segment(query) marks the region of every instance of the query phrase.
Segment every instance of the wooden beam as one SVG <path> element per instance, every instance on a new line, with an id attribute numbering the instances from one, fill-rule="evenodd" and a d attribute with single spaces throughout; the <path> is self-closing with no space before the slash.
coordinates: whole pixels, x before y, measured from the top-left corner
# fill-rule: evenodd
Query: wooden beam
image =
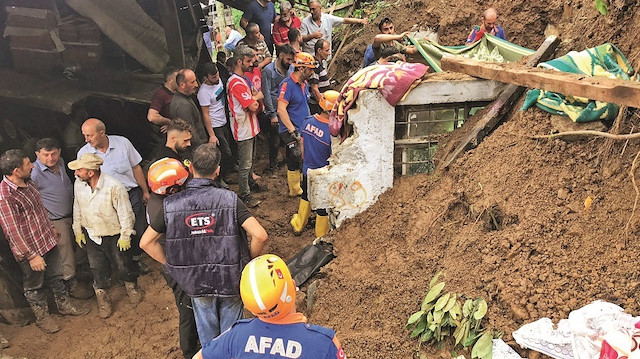
<path id="1" fill-rule="evenodd" d="M 491 63 L 456 57 L 448 56 L 442 58 L 441 62 L 443 70 L 465 73 L 473 76 L 536 89 L 541 89 L 566 95 L 577 96 L 599 101 L 608 102 L 635 108 L 640 108 L 640 82 L 599 77 L 592 77 L 537 68 L 531 68 L 523 65 Z"/>
<path id="2" fill-rule="evenodd" d="M 448 143 L 441 153 L 436 153 L 436 157 L 441 159 L 437 165 L 437 168 L 446 168 L 457 158 L 462 154 L 467 151 L 474 148 L 503 121 L 504 118 L 511 108 L 511 106 L 524 92 L 525 88 L 514 85 L 508 85 L 501 93 L 496 100 L 491 103 L 482 111 L 466 120 L 465 125 L 456 131 L 463 133 L 458 136 L 461 140 Z M 555 35 L 547 38 L 534 54 L 530 56 L 526 64 L 527 68 L 531 68 L 540 62 L 549 59 L 561 41 Z"/>
<path id="3" fill-rule="evenodd" d="M 184 45 L 182 37 L 182 33 L 176 7 L 175 1 L 167 0 L 157 0 L 157 2 L 161 18 L 162 25 L 165 31 L 165 35 L 170 59 L 170 64 L 179 68 L 184 68 L 186 64 L 184 50 Z"/>

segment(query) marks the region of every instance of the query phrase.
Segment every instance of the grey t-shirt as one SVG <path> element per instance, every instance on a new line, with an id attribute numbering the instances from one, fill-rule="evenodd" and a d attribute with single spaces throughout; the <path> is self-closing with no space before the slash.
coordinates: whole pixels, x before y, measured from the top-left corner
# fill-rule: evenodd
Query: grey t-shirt
<path id="1" fill-rule="evenodd" d="M 330 47 L 332 42 L 332 33 L 333 27 L 337 26 L 343 23 L 344 19 L 343 18 L 328 14 L 322 14 L 320 26 L 313 20 L 311 15 L 309 15 L 302 20 L 301 28 L 300 29 L 301 35 L 305 36 L 313 33 L 319 31 L 322 33 L 322 38 L 330 43 Z M 302 50 L 310 54 L 314 55 L 314 47 L 317 39 L 312 39 L 302 44 Z"/>

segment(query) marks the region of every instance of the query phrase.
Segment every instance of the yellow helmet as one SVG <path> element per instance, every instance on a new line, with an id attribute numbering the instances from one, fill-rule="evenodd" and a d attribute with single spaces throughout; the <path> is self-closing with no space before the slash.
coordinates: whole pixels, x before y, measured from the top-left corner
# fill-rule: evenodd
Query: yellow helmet
<path id="1" fill-rule="evenodd" d="M 327 112 L 330 112 L 332 109 L 339 96 L 339 92 L 334 90 L 326 90 L 322 95 L 322 97 L 319 103 L 320 107 Z"/>
<path id="2" fill-rule="evenodd" d="M 268 322 L 276 322 L 291 313 L 295 305 L 295 285 L 286 263 L 276 255 L 266 254 L 255 258 L 247 264 L 243 270 L 240 282 L 240 293 L 244 304 L 247 309 L 259 318 Z"/>
<path id="3" fill-rule="evenodd" d="M 314 68 L 314 69 L 318 67 L 318 63 L 312 55 L 308 53 L 304 52 L 300 52 L 295 55 L 293 63 L 294 67 L 301 67 Z"/>
<path id="4" fill-rule="evenodd" d="M 151 190 L 155 193 L 161 195 L 166 195 L 167 189 L 175 185 L 182 186 L 189 176 L 187 169 L 183 166 L 181 162 L 173 158 L 166 157 L 155 162 L 150 167 L 148 173 L 148 183 Z"/>

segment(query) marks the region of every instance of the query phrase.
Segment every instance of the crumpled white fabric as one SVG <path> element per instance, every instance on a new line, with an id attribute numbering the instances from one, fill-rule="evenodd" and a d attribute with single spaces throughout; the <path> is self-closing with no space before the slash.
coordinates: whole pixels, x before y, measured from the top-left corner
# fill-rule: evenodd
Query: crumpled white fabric
<path id="1" fill-rule="evenodd" d="M 549 318 L 543 318 L 535 322 L 526 324 L 512 334 L 513 338 L 521 347 L 535 350 L 553 358 L 562 359 L 599 359 L 603 339 L 614 340 L 619 340 L 620 334 L 628 336 L 637 328 L 633 327 L 640 319 L 624 312 L 622 308 L 614 304 L 602 301 L 595 301 L 570 313 L 568 319 L 560 320 L 556 329 Z"/>

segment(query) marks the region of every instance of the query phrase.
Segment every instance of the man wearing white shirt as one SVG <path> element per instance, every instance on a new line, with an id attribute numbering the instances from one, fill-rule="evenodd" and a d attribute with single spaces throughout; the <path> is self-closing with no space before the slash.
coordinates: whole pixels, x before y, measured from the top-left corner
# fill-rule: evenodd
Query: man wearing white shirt
<path id="1" fill-rule="evenodd" d="M 131 247 L 131 237 L 135 232 L 133 228 L 134 216 L 127 192 L 121 183 L 113 177 L 101 171 L 103 160 L 97 154 L 87 153 L 68 164 L 69 169 L 74 170 L 77 178 L 74 187 L 73 222 L 72 226 L 78 246 L 86 245 L 89 263 L 94 279 L 94 287 L 99 307 L 99 314 L 102 319 L 109 317 L 112 312 L 111 306 L 106 291 L 110 285 L 110 275 L 112 267 L 117 267 L 119 276 L 124 282 L 131 303 L 135 305 L 141 301 L 142 294 L 137 287 L 137 270 L 133 261 Z"/>
<path id="2" fill-rule="evenodd" d="M 233 169 L 234 164 L 234 160 L 230 145 L 231 137 L 230 129 L 227 125 L 227 120 L 225 106 L 226 91 L 219 75 L 217 67 L 212 63 L 205 63 L 202 69 L 202 76 L 204 79 L 197 96 L 205 122 L 212 124 L 206 128 L 209 135 L 209 143 L 217 143 L 222 156 L 221 165 L 221 184 L 224 183 Z"/>
<path id="3" fill-rule="evenodd" d="M 106 135 L 106 125 L 97 118 L 90 118 L 83 123 L 81 129 L 87 143 L 77 153 L 78 160 L 83 154 L 92 153 L 97 155 L 105 161 L 100 169 L 120 181 L 128 193 L 131 206 L 135 215 L 135 223 L 134 228 L 137 234 L 132 237 L 133 241 L 132 248 L 134 259 L 138 264 L 141 273 L 146 273 L 150 270 L 147 265 L 139 261 L 142 251 L 139 246 L 140 237 L 146 228 L 146 221 L 144 204 L 148 201 L 150 195 L 141 165 L 142 157 L 127 138 L 115 135 Z"/>
<path id="4" fill-rule="evenodd" d="M 309 0 L 308 5 L 310 10 L 310 14 L 302 20 L 302 24 L 300 29 L 303 44 L 302 49 L 305 52 L 312 54 L 315 52 L 314 49 L 315 43 L 318 39 L 322 38 L 331 44 L 333 27 L 343 24 L 360 24 L 365 25 L 369 22 L 367 18 L 361 19 L 347 17 L 345 18 L 341 18 L 337 16 L 322 13 L 322 7 L 320 1 L 316 0 Z"/>

